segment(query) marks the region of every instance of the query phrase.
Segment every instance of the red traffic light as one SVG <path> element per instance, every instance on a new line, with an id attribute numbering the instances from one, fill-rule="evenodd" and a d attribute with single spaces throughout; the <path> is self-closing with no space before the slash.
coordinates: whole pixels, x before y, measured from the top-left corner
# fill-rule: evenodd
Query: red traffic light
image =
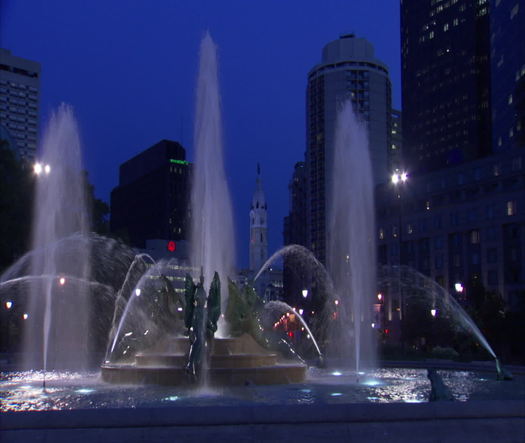
<path id="1" fill-rule="evenodd" d="M 174 241 L 170 241 L 167 243 L 167 247 L 168 251 L 173 252 L 175 252 L 176 248 L 176 242 Z"/>

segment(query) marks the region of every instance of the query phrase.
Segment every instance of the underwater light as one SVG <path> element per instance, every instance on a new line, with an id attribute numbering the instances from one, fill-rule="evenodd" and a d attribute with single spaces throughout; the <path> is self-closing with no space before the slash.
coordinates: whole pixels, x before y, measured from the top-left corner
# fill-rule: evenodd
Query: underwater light
<path id="1" fill-rule="evenodd" d="M 79 389 L 74 392 L 76 392 L 82 394 L 87 394 L 91 393 L 95 391 L 96 390 L 92 389 L 82 388 L 84 389 Z"/>
<path id="2" fill-rule="evenodd" d="M 366 380 L 361 384 L 368 386 L 376 386 L 381 385 L 381 382 L 377 380 Z"/>

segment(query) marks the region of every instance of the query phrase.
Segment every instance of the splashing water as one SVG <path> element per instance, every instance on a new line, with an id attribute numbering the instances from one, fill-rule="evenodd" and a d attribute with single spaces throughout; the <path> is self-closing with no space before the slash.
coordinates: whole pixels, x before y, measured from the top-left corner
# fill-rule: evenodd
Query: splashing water
<path id="1" fill-rule="evenodd" d="M 71 254 L 61 254 L 56 246 L 58 241 L 75 233 L 87 234 L 89 230 L 89 220 L 86 208 L 85 190 L 81 159 L 81 149 L 77 124 L 71 107 L 62 103 L 56 112 L 52 114 L 43 143 L 41 160 L 43 165 L 42 170 L 38 175 L 32 236 L 33 250 L 45 249 L 47 254 L 33 254 L 31 258 L 30 274 L 34 276 L 45 275 L 57 275 L 57 280 L 35 281 L 29 303 L 29 321 L 25 328 L 25 349 L 28 359 L 25 363 L 27 367 L 39 367 L 35 356 L 42 355 L 42 363 L 43 368 L 68 366 L 72 364 L 83 369 L 87 364 L 85 351 L 89 346 L 88 334 L 90 310 L 87 294 L 88 286 L 62 284 L 59 275 L 73 275 L 81 281 L 89 281 L 90 269 L 90 249 L 87 245 Z"/>
<path id="2" fill-rule="evenodd" d="M 349 349 L 353 347 L 353 356 L 356 372 L 362 367 L 373 368 L 375 356 L 371 326 L 372 300 L 375 290 L 375 275 L 374 212 L 373 181 L 368 142 L 367 129 L 354 112 L 351 101 L 346 101 L 339 110 L 336 125 L 334 153 L 329 158 L 332 162 L 331 198 L 328 203 L 327 269 L 333 280 L 336 297 L 340 299 L 338 303 L 337 321 L 329 322 L 330 327 L 329 336 L 335 352 L 339 355 L 347 354 Z M 353 330 L 353 340 L 349 343 L 348 329 Z M 330 312 L 334 310 L 333 304 L 329 302 L 325 306 Z"/>
<path id="3" fill-rule="evenodd" d="M 221 107 L 218 82 L 217 47 L 207 32 L 201 43 L 200 54 L 200 63 L 197 88 L 196 118 L 194 133 L 194 143 L 196 156 L 191 199 L 192 213 L 192 244 L 191 261 L 193 266 L 199 270 L 202 265 L 206 288 L 211 284 L 214 272 L 218 271 L 223 287 L 233 270 L 235 245 L 233 229 L 232 206 L 224 167 L 222 137 Z M 226 291 L 222 291 L 221 304 L 224 313 L 226 305 Z M 222 328 L 220 324 L 219 334 L 223 334 Z"/>

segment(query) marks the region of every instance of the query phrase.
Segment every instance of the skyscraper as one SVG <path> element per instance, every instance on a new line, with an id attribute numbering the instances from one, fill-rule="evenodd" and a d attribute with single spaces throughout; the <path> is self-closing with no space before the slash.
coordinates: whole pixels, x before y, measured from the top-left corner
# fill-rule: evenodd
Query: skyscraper
<path id="1" fill-rule="evenodd" d="M 307 100 L 307 142 L 306 157 L 308 200 L 308 240 L 307 245 L 321 261 L 325 262 L 326 214 L 327 193 L 331 186 L 331 168 L 334 145 L 334 136 L 336 117 L 340 106 L 346 99 L 351 99 L 355 108 L 368 126 L 370 151 L 373 168 L 374 182 L 378 184 L 387 180 L 387 152 L 390 146 L 391 126 L 391 85 L 387 67 L 374 57 L 374 50 L 372 44 L 363 38 L 357 38 L 351 33 L 327 44 L 323 50 L 322 61 L 308 73 Z"/>
<path id="2" fill-rule="evenodd" d="M 517 146 L 525 146 L 525 43 L 525 0 L 515 0 L 511 1 L 491 0 L 490 5 L 491 59 L 491 71 L 492 125 L 493 129 L 492 138 L 494 150 L 499 151 Z"/>
<path id="3" fill-rule="evenodd" d="M 39 114 L 40 64 L 34 61 L 15 56 L 8 50 L 0 48 L 0 124 L 8 130 L 12 138 L 16 143 L 20 156 L 28 160 L 32 160 L 36 152 L 39 124 L 38 120 Z"/>
<path id="4" fill-rule="evenodd" d="M 258 165 L 257 171 L 256 188 L 252 200 L 250 211 L 250 233 L 249 256 L 249 267 L 250 271 L 257 272 L 265 262 L 268 257 L 267 219 L 267 205 L 260 175 L 260 166 Z"/>
<path id="5" fill-rule="evenodd" d="M 450 0 L 446 1 L 428 0 L 401 0 L 402 81 L 404 158 L 411 173 L 432 171 L 483 157 L 491 152 L 490 110 L 489 9 L 488 0 Z"/>
<path id="6" fill-rule="evenodd" d="M 178 142 L 163 140 L 120 165 L 119 185 L 111 193 L 111 231 L 116 234 L 128 240 L 132 246 L 144 248 L 147 240 L 158 239 L 175 241 L 188 239 L 189 215 L 189 184 L 191 172 L 191 164 L 185 160 L 185 150 Z"/>

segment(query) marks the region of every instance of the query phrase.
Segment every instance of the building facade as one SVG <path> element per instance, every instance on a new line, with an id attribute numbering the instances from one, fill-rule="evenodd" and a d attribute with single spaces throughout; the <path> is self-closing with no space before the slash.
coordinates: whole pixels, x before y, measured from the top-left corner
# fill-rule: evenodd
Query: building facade
<path id="1" fill-rule="evenodd" d="M 405 167 L 403 159 L 403 140 L 402 119 L 402 115 L 401 111 L 392 109 L 391 116 L 391 138 L 388 153 L 388 170 L 391 174 L 395 171 L 400 171 L 405 170 Z"/>
<path id="2" fill-rule="evenodd" d="M 343 102 L 350 99 L 362 119 L 367 123 L 371 158 L 375 184 L 382 183 L 388 179 L 387 153 L 390 145 L 391 127 L 391 85 L 387 67 L 374 57 L 373 45 L 366 40 L 349 34 L 327 44 L 323 50 L 322 61 L 309 72 L 307 90 L 307 146 L 306 150 L 307 190 L 307 210 L 308 236 L 307 245 L 321 262 L 325 262 L 327 193 L 331 186 L 331 169 L 335 139 L 335 127 L 338 110 Z"/>
<path id="3" fill-rule="evenodd" d="M 411 173 L 428 172 L 484 157 L 491 152 L 490 77 L 489 0 L 401 0 L 402 89 L 404 140 L 403 148 L 406 165 Z"/>
<path id="4" fill-rule="evenodd" d="M 191 164 L 185 160 L 185 150 L 178 142 L 163 140 L 124 163 L 120 166 L 119 185 L 111 192 L 111 232 L 129 241 L 132 246 L 139 248 L 145 248 L 146 240 L 159 239 L 169 241 L 188 240 L 190 216 L 189 201 L 190 192 Z"/>
<path id="5" fill-rule="evenodd" d="M 483 159 L 410 179 L 406 184 L 386 184 L 376 189 L 378 261 L 380 265 L 406 265 L 428 276 L 455 295 L 457 282 L 465 287 L 467 301 L 469 288 L 475 283 L 501 294 L 510 310 L 525 309 L 525 153 L 523 149 L 510 149 Z M 401 306 L 398 299 L 388 305 L 390 310 Z M 392 312 L 387 312 L 387 318 L 392 318 Z"/>
<path id="6" fill-rule="evenodd" d="M 284 221 L 283 236 L 285 245 L 300 245 L 306 247 L 307 243 L 307 224 L 306 220 L 307 216 L 307 180 L 306 167 L 304 162 L 297 162 L 294 167 L 293 176 L 288 185 L 289 197 L 289 215 L 285 217 Z M 292 306 L 297 306 L 302 300 L 301 292 L 305 287 L 305 282 L 309 280 L 308 270 L 304 265 L 303 258 L 290 254 L 283 257 L 283 284 L 285 291 L 286 301 Z"/>
<path id="7" fill-rule="evenodd" d="M 509 1 L 491 0 L 490 7 L 491 78 L 492 126 L 492 140 L 495 152 L 518 146 L 525 146 L 525 45 L 517 42 L 525 42 L 525 0 L 513 0 Z"/>
<path id="8" fill-rule="evenodd" d="M 15 56 L 8 50 L 0 48 L 0 124 L 9 131 L 10 136 L 16 143 L 19 156 L 31 162 L 35 158 L 38 141 L 39 129 L 40 76 L 40 66 L 38 62 Z"/>

